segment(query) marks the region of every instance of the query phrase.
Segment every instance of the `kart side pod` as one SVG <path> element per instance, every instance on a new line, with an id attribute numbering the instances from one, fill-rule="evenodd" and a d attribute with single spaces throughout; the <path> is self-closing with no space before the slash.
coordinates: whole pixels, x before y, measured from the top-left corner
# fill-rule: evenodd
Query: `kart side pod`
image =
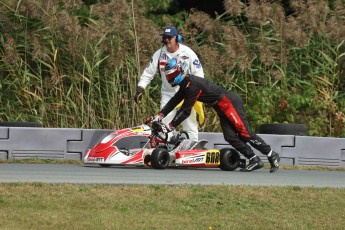
<path id="1" fill-rule="evenodd" d="M 234 149 L 228 148 L 224 148 L 219 151 L 219 159 L 220 163 L 219 166 L 222 170 L 227 171 L 233 171 L 235 170 L 239 167 L 245 167 L 246 162 L 245 159 L 241 159 L 239 153 Z M 168 167 L 170 162 L 170 155 L 168 150 L 163 148 L 156 148 L 158 149 L 154 149 L 150 157 L 151 164 L 153 168 L 158 169 L 164 169 Z M 179 165 L 182 166 L 193 167 L 193 165 L 189 165 L 188 164 L 184 165 Z M 199 164 L 194 166 L 195 167 L 203 167 Z M 206 168 L 206 163 L 204 163 L 204 168 L 205 166 Z"/>

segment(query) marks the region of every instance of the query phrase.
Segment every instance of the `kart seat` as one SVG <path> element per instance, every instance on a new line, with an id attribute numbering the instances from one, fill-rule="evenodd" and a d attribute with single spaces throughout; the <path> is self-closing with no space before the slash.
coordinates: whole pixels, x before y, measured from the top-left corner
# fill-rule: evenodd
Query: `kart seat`
<path id="1" fill-rule="evenodd" d="M 194 143 L 194 147 L 193 145 L 191 149 L 206 149 L 205 146 L 208 142 L 207 140 L 203 139 L 199 141 Z"/>

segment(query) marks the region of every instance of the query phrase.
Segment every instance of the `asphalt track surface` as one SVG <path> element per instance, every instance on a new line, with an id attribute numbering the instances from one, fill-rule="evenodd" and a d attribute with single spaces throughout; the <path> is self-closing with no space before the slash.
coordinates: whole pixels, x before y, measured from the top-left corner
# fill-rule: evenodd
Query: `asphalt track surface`
<path id="1" fill-rule="evenodd" d="M 262 169 L 252 172 L 247 173 L 238 171 L 238 170 L 230 172 L 217 169 L 179 168 L 170 168 L 163 170 L 157 170 L 147 167 L 136 167 L 114 166 L 108 168 L 104 168 L 99 166 L 88 166 L 73 164 L 12 164 L 2 163 L 0 166 L 0 183 L 29 182 L 56 183 L 91 184 L 115 184 L 122 185 L 126 184 L 177 185 L 187 184 L 194 185 L 235 185 L 270 186 L 290 186 L 313 187 L 334 187 L 345 188 L 345 171 L 328 171 L 306 170 L 279 170 L 274 173 L 269 173 L 269 169 Z"/>

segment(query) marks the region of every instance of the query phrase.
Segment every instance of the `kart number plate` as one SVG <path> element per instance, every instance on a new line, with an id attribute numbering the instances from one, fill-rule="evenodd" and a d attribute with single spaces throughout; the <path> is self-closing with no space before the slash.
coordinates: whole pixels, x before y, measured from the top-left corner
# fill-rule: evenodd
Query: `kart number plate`
<path id="1" fill-rule="evenodd" d="M 220 154 L 219 150 L 210 150 L 205 153 L 205 164 L 215 164 L 219 165 L 220 163 Z"/>

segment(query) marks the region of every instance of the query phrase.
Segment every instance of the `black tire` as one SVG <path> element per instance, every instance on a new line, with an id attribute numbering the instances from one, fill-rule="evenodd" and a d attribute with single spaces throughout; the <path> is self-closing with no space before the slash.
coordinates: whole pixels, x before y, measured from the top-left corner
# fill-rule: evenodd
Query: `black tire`
<path id="1" fill-rule="evenodd" d="M 169 153 L 166 149 L 158 148 L 156 149 L 154 149 L 151 155 L 151 164 L 153 168 L 158 169 L 164 169 L 168 167 L 170 161 L 170 157 Z"/>
<path id="2" fill-rule="evenodd" d="M 40 123 L 36 122 L 0 122 L 0 126 L 9 127 L 42 127 L 42 125 Z"/>
<path id="3" fill-rule="evenodd" d="M 145 166 L 146 165 L 150 163 L 151 161 L 151 155 L 147 154 L 146 156 L 145 154 L 144 161 Z"/>
<path id="4" fill-rule="evenodd" d="M 234 149 L 226 148 L 220 150 L 220 168 L 225 171 L 233 171 L 239 167 L 240 165 L 240 156 L 238 152 Z"/>
<path id="5" fill-rule="evenodd" d="M 273 123 L 269 123 L 267 124 L 262 124 L 259 128 L 259 133 L 262 134 L 270 134 L 289 135 L 294 135 L 305 136 L 308 134 L 308 130 L 307 126 L 303 124 L 289 123 L 276 123 L 278 124 Z"/>
<path id="6" fill-rule="evenodd" d="M 98 164 L 101 166 L 107 168 L 111 166 L 111 164 Z"/>

